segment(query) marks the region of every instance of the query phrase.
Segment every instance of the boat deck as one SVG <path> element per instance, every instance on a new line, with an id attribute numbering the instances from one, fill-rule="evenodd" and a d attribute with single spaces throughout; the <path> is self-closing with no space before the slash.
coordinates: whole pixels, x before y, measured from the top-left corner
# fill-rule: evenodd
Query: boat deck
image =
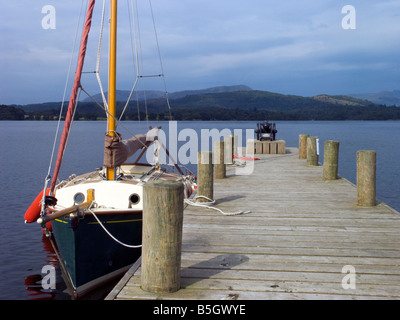
<path id="1" fill-rule="evenodd" d="M 109 295 L 106 299 L 206 299 L 210 300 L 273 299 L 400 299 L 400 213 L 382 203 L 370 208 L 358 207 L 356 187 L 345 179 L 325 182 L 322 178 L 322 166 L 307 166 L 306 161 L 298 159 L 298 149 L 288 147 L 285 155 L 256 155 L 262 159 L 256 162 L 254 173 L 247 176 L 236 176 L 234 167 L 227 168 L 228 178 L 215 181 L 214 196 L 217 202 L 215 206 L 226 212 L 241 210 L 251 210 L 247 215 L 226 216 L 215 210 L 189 206 L 184 213 L 181 283 L 181 290 L 175 293 L 163 294 L 151 294 L 140 289 L 140 261 L 131 269 Z"/>

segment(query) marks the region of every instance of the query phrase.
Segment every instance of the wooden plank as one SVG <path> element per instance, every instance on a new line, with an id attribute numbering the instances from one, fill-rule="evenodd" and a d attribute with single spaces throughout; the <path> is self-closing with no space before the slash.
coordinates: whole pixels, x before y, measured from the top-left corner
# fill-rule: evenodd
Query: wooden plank
<path id="1" fill-rule="evenodd" d="M 342 266 L 348 264 L 350 257 L 353 264 L 362 265 L 396 266 L 397 269 L 393 271 L 396 274 L 400 273 L 400 269 L 397 268 L 400 263 L 400 258 L 374 257 L 367 258 L 365 257 L 353 257 L 327 256 L 323 256 L 291 255 L 267 255 L 256 253 L 248 253 L 247 256 L 248 261 L 254 262 L 266 261 L 268 264 L 280 262 L 288 263 L 294 263 L 298 264 L 300 260 L 302 264 L 312 263 L 311 264 L 317 263 L 330 264 L 341 264 Z M 215 253 L 205 252 L 183 252 L 182 256 L 184 260 L 197 262 L 208 262 L 216 257 Z M 229 256 L 229 254 L 221 254 L 217 256 L 222 260 L 225 256 Z M 240 253 L 236 253 L 239 260 Z"/>
<path id="2" fill-rule="evenodd" d="M 319 293 L 340 295 L 347 294 L 357 295 L 362 294 L 368 294 L 370 288 L 374 287 L 374 292 L 373 296 L 395 296 L 398 294 L 399 286 L 389 284 L 384 286 L 367 284 L 362 283 L 353 291 L 344 292 L 340 281 L 331 283 L 290 281 L 272 280 L 247 280 L 225 279 L 188 278 L 182 278 L 182 288 L 194 290 L 214 290 L 260 292 L 283 293 L 315 293 L 317 289 Z M 132 291 L 136 291 L 140 285 L 140 283 L 136 278 L 134 281 L 130 282 L 129 287 Z"/>
<path id="3" fill-rule="evenodd" d="M 319 234 L 322 236 L 336 236 L 343 235 L 343 233 L 356 233 L 361 236 L 369 237 L 366 232 L 389 235 L 387 234 L 391 233 L 398 235 L 399 231 L 397 228 L 389 227 L 376 228 L 366 227 L 351 227 L 331 226 L 321 226 L 317 227 L 303 226 L 272 226 L 267 224 L 250 226 L 243 231 L 242 224 L 232 224 L 218 225 L 206 223 L 202 224 L 198 223 L 193 223 L 187 222 L 185 225 L 185 232 L 201 232 L 206 227 L 210 233 L 231 232 L 239 232 L 243 233 L 280 235 L 284 232 L 290 231 L 292 235 L 311 234 Z"/>
<path id="4" fill-rule="evenodd" d="M 293 255 L 310 256 L 351 257 L 357 256 L 358 257 L 377 257 L 400 258 L 400 250 L 375 249 L 345 248 L 318 248 L 314 247 L 309 248 L 287 247 L 272 247 L 267 244 L 250 247 L 239 247 L 232 245 L 221 245 L 211 244 L 207 246 L 199 245 L 195 243 L 191 244 L 183 244 L 183 250 L 186 252 L 202 252 L 225 253 L 231 253 L 233 252 L 241 254 L 252 253 L 258 253 L 268 255 L 281 255 L 288 256 Z"/>
<path id="5" fill-rule="evenodd" d="M 373 228 L 372 224 L 376 224 L 377 228 L 388 228 L 393 230 L 393 224 L 397 222 L 397 225 L 400 221 L 396 219 L 374 219 L 362 220 L 348 219 L 322 218 L 318 219 L 290 218 L 267 218 L 263 219 L 259 217 L 248 217 L 242 221 L 236 218 L 232 218 L 228 221 L 226 220 L 230 219 L 226 217 L 222 222 L 220 218 L 210 215 L 209 217 L 209 221 L 229 225 L 245 225 L 251 223 L 257 224 L 258 223 L 263 223 L 270 226 L 311 226 L 336 227 L 340 228 L 353 227 Z M 220 206 L 219 208 L 228 212 L 230 208 Z M 192 219 L 197 222 L 202 220 L 198 217 Z M 245 206 L 247 207 L 243 207 L 244 210 L 251 210 L 251 207 Z"/>
<path id="6" fill-rule="evenodd" d="M 182 265 L 183 268 L 191 269 L 195 266 L 202 269 L 222 269 L 239 270 L 243 269 L 250 270 L 266 271 L 295 272 L 319 272 L 336 273 L 340 274 L 344 265 L 352 265 L 356 268 L 356 272 L 361 274 L 390 275 L 400 276 L 400 271 L 398 267 L 398 261 L 393 261 L 392 265 L 381 265 L 377 266 L 373 263 L 367 264 L 364 262 L 360 264 L 358 259 L 353 259 L 349 257 L 336 260 L 333 257 L 329 263 L 323 262 L 303 262 L 304 260 L 299 259 L 295 261 L 286 258 L 279 261 L 271 261 L 263 256 L 263 259 L 255 259 L 251 255 L 229 254 L 221 254 L 223 255 L 218 255 L 208 260 L 199 260 L 191 258 L 186 259 Z M 239 262 L 231 258 L 226 260 L 224 257 L 232 257 L 237 256 L 237 260 L 242 259 L 243 261 Z"/>
<path id="7" fill-rule="evenodd" d="M 139 257 L 139 259 L 132 265 L 128 271 L 121 279 L 113 289 L 109 293 L 106 297 L 105 300 L 114 300 L 127 284 L 128 282 L 135 273 L 139 268 L 141 265 L 141 257 Z"/>
<path id="8" fill-rule="evenodd" d="M 254 300 L 259 299 L 348 299 L 388 298 L 397 296 L 399 287 L 388 284 L 383 286 L 366 283 L 362 283 L 358 285 L 358 289 L 353 290 L 343 290 L 340 279 L 334 279 L 339 281 L 328 282 L 314 281 L 291 281 L 286 279 L 282 280 L 277 275 L 274 279 L 239 279 L 210 277 L 210 278 L 182 277 L 182 290 L 174 294 L 170 294 L 161 298 L 164 299 L 183 299 L 187 300 L 200 299 L 222 299 L 227 300 L 250 299 Z M 120 299 L 130 299 L 133 297 L 143 299 L 160 299 L 160 296 L 155 296 L 141 290 L 138 278 L 134 278 L 124 289 L 119 296 Z"/>
<path id="9" fill-rule="evenodd" d="M 158 299 L 167 300 L 246 300 L 325 300 L 358 300 L 387 300 L 389 296 L 366 295 L 336 294 L 328 294 L 315 292 L 313 293 L 297 293 L 288 291 L 286 292 L 272 292 L 264 291 L 260 292 L 254 291 L 232 290 L 219 290 L 205 289 L 201 290 L 188 288 L 166 296 L 155 296 L 140 289 L 140 287 L 134 288 L 127 288 L 121 292 L 118 299 L 123 300 L 160 300 Z"/>

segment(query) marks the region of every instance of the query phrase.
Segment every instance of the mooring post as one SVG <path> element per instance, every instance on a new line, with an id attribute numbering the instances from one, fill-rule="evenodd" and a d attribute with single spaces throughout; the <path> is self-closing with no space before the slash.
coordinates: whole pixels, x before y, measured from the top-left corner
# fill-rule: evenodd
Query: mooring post
<path id="1" fill-rule="evenodd" d="M 308 137 L 307 140 L 307 164 L 311 166 L 317 166 L 318 164 L 318 147 L 317 143 L 318 137 Z"/>
<path id="2" fill-rule="evenodd" d="M 229 135 L 224 137 L 224 150 L 225 164 L 229 165 L 233 164 L 233 140 L 232 135 Z"/>
<path id="3" fill-rule="evenodd" d="M 213 188 L 214 180 L 213 173 L 212 152 L 206 151 L 198 152 L 197 181 L 197 195 L 206 197 L 213 200 Z M 208 200 L 203 198 L 199 198 L 198 201 L 201 202 L 207 202 Z"/>
<path id="4" fill-rule="evenodd" d="M 226 178 L 226 169 L 224 153 L 224 141 L 215 141 L 214 144 L 214 178 L 217 179 L 222 179 Z"/>
<path id="5" fill-rule="evenodd" d="M 339 142 L 330 140 L 329 141 L 325 141 L 324 148 L 324 152 L 323 175 L 323 179 L 326 180 L 336 180 L 338 176 L 338 162 L 339 146 Z"/>
<path id="6" fill-rule="evenodd" d="M 256 152 L 256 141 L 258 140 L 252 139 L 248 139 L 246 143 L 246 155 L 249 156 L 253 157 Z"/>
<path id="7" fill-rule="evenodd" d="M 184 188 L 182 183 L 177 181 L 157 180 L 145 184 L 143 190 L 143 223 L 142 246 L 142 261 L 141 286 L 142 290 L 154 293 L 166 293 L 175 292 L 180 289 L 181 267 L 182 230 L 183 220 Z"/>
<path id="8" fill-rule="evenodd" d="M 258 141 L 258 139 L 255 143 L 255 154 L 263 154 L 263 143 L 262 141 Z"/>
<path id="9" fill-rule="evenodd" d="M 299 159 L 307 159 L 307 138 L 310 136 L 307 134 L 300 134 L 299 137 Z"/>
<path id="10" fill-rule="evenodd" d="M 238 135 L 231 135 L 232 139 L 232 156 L 237 155 L 238 155 L 238 150 L 239 144 L 238 146 L 239 141 L 238 139 Z"/>
<path id="11" fill-rule="evenodd" d="M 270 154 L 270 142 L 268 141 L 261 141 L 260 143 L 262 147 L 261 150 L 262 148 L 262 154 Z"/>
<path id="12" fill-rule="evenodd" d="M 286 141 L 282 140 L 278 140 L 277 143 L 277 153 L 280 154 L 286 154 Z"/>
<path id="13" fill-rule="evenodd" d="M 357 201 L 359 206 L 365 206 L 370 207 L 376 205 L 376 152 L 369 150 L 362 150 L 357 152 Z"/>

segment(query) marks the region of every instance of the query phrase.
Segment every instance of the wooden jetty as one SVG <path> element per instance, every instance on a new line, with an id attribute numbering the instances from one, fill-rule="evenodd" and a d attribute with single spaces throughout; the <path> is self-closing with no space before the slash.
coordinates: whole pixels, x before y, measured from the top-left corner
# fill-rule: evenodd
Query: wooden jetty
<path id="1" fill-rule="evenodd" d="M 240 176 L 235 174 L 236 167 L 227 167 L 226 178 L 214 181 L 214 192 L 215 206 L 227 213 L 241 210 L 252 211 L 247 214 L 228 216 L 207 208 L 189 206 L 184 210 L 181 267 L 181 289 L 173 293 L 151 293 L 142 290 L 140 260 L 135 264 L 105 299 L 167 299 L 206 300 L 318 299 L 400 299 L 400 213 L 378 201 L 376 206 L 368 207 L 357 206 L 357 187 L 345 179 L 323 180 L 323 166 L 308 166 L 306 160 L 299 159 L 298 148 L 287 148 L 286 154 L 259 154 L 252 174 Z"/>

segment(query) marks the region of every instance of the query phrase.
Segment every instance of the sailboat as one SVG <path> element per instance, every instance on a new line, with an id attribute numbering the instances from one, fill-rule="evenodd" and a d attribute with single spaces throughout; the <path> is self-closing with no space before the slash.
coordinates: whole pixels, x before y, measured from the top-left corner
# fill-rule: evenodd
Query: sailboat
<path id="1" fill-rule="evenodd" d="M 168 151 L 157 138 L 160 127 L 152 128 L 146 133 L 136 135 L 124 141 L 116 129 L 116 74 L 117 52 L 117 0 L 110 0 L 111 10 L 110 28 L 109 81 L 107 123 L 105 138 L 103 167 L 81 175 L 71 175 L 67 180 L 59 181 L 58 176 L 68 136 L 77 104 L 77 97 L 81 87 L 81 78 L 89 33 L 95 4 L 95 0 L 89 0 L 85 23 L 83 31 L 74 83 L 65 120 L 53 176 L 47 175 L 44 188 L 25 213 L 25 223 L 38 222 L 53 244 L 68 285 L 73 291 L 74 297 L 80 297 L 108 281 L 120 277 L 141 256 L 143 204 L 143 186 L 150 181 L 161 179 L 181 181 L 184 185 L 185 197 L 189 197 L 196 189 L 195 176 L 190 172 L 184 172 L 176 162 L 173 172 L 169 172 L 155 160 L 155 164 L 139 163 L 140 159 L 151 143 L 156 143 L 156 153 L 163 147 L 168 155 Z M 129 158 L 137 152 L 141 153 L 134 162 L 127 162 Z"/>

